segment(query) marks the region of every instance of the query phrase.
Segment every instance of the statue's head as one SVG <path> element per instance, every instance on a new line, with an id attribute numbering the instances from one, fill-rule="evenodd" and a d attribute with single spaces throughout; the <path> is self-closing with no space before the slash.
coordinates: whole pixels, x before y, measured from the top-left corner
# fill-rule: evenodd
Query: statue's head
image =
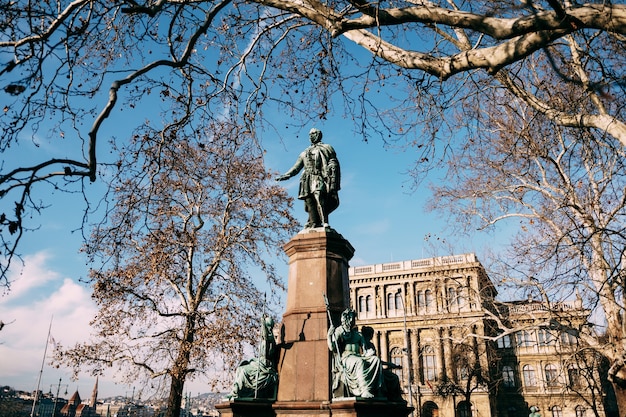
<path id="1" fill-rule="evenodd" d="M 346 327 L 350 328 L 354 327 L 356 319 L 356 312 L 350 308 L 347 308 L 342 314 L 342 319 L 341 317 L 342 324 Z"/>
<path id="2" fill-rule="evenodd" d="M 273 318 L 268 316 L 264 318 L 264 323 L 266 327 L 270 329 L 273 328 L 274 324 L 275 324 Z"/>
<path id="3" fill-rule="evenodd" d="M 319 129 L 315 128 L 312 128 L 309 133 L 309 137 L 312 144 L 315 144 L 320 142 L 322 138 L 322 133 Z"/>

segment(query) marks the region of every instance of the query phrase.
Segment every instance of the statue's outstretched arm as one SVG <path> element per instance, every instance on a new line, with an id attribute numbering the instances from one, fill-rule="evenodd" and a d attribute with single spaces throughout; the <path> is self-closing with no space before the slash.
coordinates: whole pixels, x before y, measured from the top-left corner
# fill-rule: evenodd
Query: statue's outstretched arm
<path id="1" fill-rule="evenodd" d="M 281 181 L 286 180 L 296 175 L 301 171 L 304 166 L 304 163 L 301 157 L 299 157 L 294 165 L 294 166 L 285 173 L 277 177 L 276 178 L 277 181 Z"/>

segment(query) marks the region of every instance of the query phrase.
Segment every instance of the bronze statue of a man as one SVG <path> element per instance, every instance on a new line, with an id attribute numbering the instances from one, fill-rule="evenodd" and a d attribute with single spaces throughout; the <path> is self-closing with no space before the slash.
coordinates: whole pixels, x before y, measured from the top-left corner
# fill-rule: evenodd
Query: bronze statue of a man
<path id="1" fill-rule="evenodd" d="M 338 191 L 340 187 L 340 170 L 335 151 L 332 146 L 321 142 L 322 132 L 314 127 L 309 134 L 311 145 L 301 153 L 293 167 L 284 174 L 277 177 L 276 180 L 281 181 L 286 180 L 296 175 L 304 169 L 300 182 L 298 198 L 305 201 L 305 209 L 310 216 L 304 228 L 328 227 L 328 215 L 338 207 L 339 203 Z"/>

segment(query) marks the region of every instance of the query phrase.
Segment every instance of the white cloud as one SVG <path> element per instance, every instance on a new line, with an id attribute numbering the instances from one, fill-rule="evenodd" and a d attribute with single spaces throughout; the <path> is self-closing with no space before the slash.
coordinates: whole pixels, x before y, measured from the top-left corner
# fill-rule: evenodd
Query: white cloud
<path id="1" fill-rule="evenodd" d="M 11 283 L 10 292 L 5 296 L 0 299 L 0 305 L 9 300 L 15 300 L 26 294 L 35 288 L 44 286 L 60 278 L 58 273 L 47 268 L 45 265 L 52 255 L 47 251 L 42 251 L 32 255 L 24 256 L 24 268 L 17 268 L 19 261 L 14 260 L 16 268 L 12 269 L 16 272 L 10 274 L 9 279 Z"/>
<path id="2" fill-rule="evenodd" d="M 1 320 L 7 323 L 0 333 L 0 366 L 4 384 L 20 386 L 33 380 L 39 372 L 46 344 L 48 331 L 52 319 L 51 334 L 56 342 L 68 346 L 87 339 L 90 331 L 89 322 L 96 312 L 96 307 L 90 296 L 90 290 L 68 278 L 64 278 L 57 272 L 45 265 L 50 259 L 49 253 L 41 252 L 25 258 L 25 266 L 18 280 L 14 282 L 9 293 L 0 299 Z M 52 348 L 49 344 L 47 358 L 51 356 Z M 45 361 L 47 368 L 49 360 Z M 22 388 L 32 388 L 30 385 Z"/>

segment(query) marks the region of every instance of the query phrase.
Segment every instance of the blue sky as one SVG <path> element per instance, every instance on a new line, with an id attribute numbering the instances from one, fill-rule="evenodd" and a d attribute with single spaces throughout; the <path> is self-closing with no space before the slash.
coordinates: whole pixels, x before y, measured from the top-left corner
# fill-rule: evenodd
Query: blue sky
<path id="1" fill-rule="evenodd" d="M 409 150 L 385 149 L 381 143 L 364 143 L 361 138 L 353 136 L 350 124 L 340 119 L 332 119 L 314 126 L 324 131 L 323 141 L 335 146 L 342 169 L 341 205 L 330 217 L 330 225 L 350 241 L 356 250 L 351 266 L 446 255 L 453 253 L 475 252 L 480 258 L 487 241 L 481 235 L 471 239 L 451 236 L 440 214 L 424 212 L 424 204 L 429 192 L 425 186 L 412 193 L 407 171 L 415 155 Z M 15 267 L 11 292 L 0 299 L 0 319 L 9 324 L 0 333 L 0 383 L 29 391 L 36 387 L 49 324 L 52 319 L 51 334 L 56 342 L 66 346 L 89 338 L 89 320 L 96 312 L 89 289 L 78 280 L 87 275 L 88 266 L 79 251 L 81 240 L 80 232 L 71 232 L 80 227 L 83 204 L 81 195 L 57 193 L 52 196 L 54 205 L 44 212 L 39 230 L 26 236 L 23 242 L 24 268 L 20 271 Z M 286 128 L 281 134 L 286 138 L 282 143 L 269 137 L 264 139 L 268 168 L 282 173 L 291 167 L 300 152 L 307 146 L 310 126 L 298 132 Z M 77 388 L 82 397 L 89 397 L 95 381 L 91 376 L 81 375 L 78 381 L 71 381 L 69 370 L 51 368 L 46 362 L 39 388 L 46 392 L 62 378 L 62 384 L 69 384 L 70 396 Z M 114 383 L 109 375 L 100 378 L 100 396 L 121 395 L 132 392 L 132 387 Z M 293 197 L 297 194 L 298 176 L 282 183 Z M 199 381 L 188 384 L 187 391 L 194 393 L 205 392 L 206 382 Z M 301 201 L 295 201 L 295 214 L 302 223 L 307 219 Z M 286 281 L 286 259 L 277 259 L 277 264 Z M 32 151 L 32 144 L 26 141 L 23 152 Z M 95 195 L 101 185 L 90 184 Z"/>

